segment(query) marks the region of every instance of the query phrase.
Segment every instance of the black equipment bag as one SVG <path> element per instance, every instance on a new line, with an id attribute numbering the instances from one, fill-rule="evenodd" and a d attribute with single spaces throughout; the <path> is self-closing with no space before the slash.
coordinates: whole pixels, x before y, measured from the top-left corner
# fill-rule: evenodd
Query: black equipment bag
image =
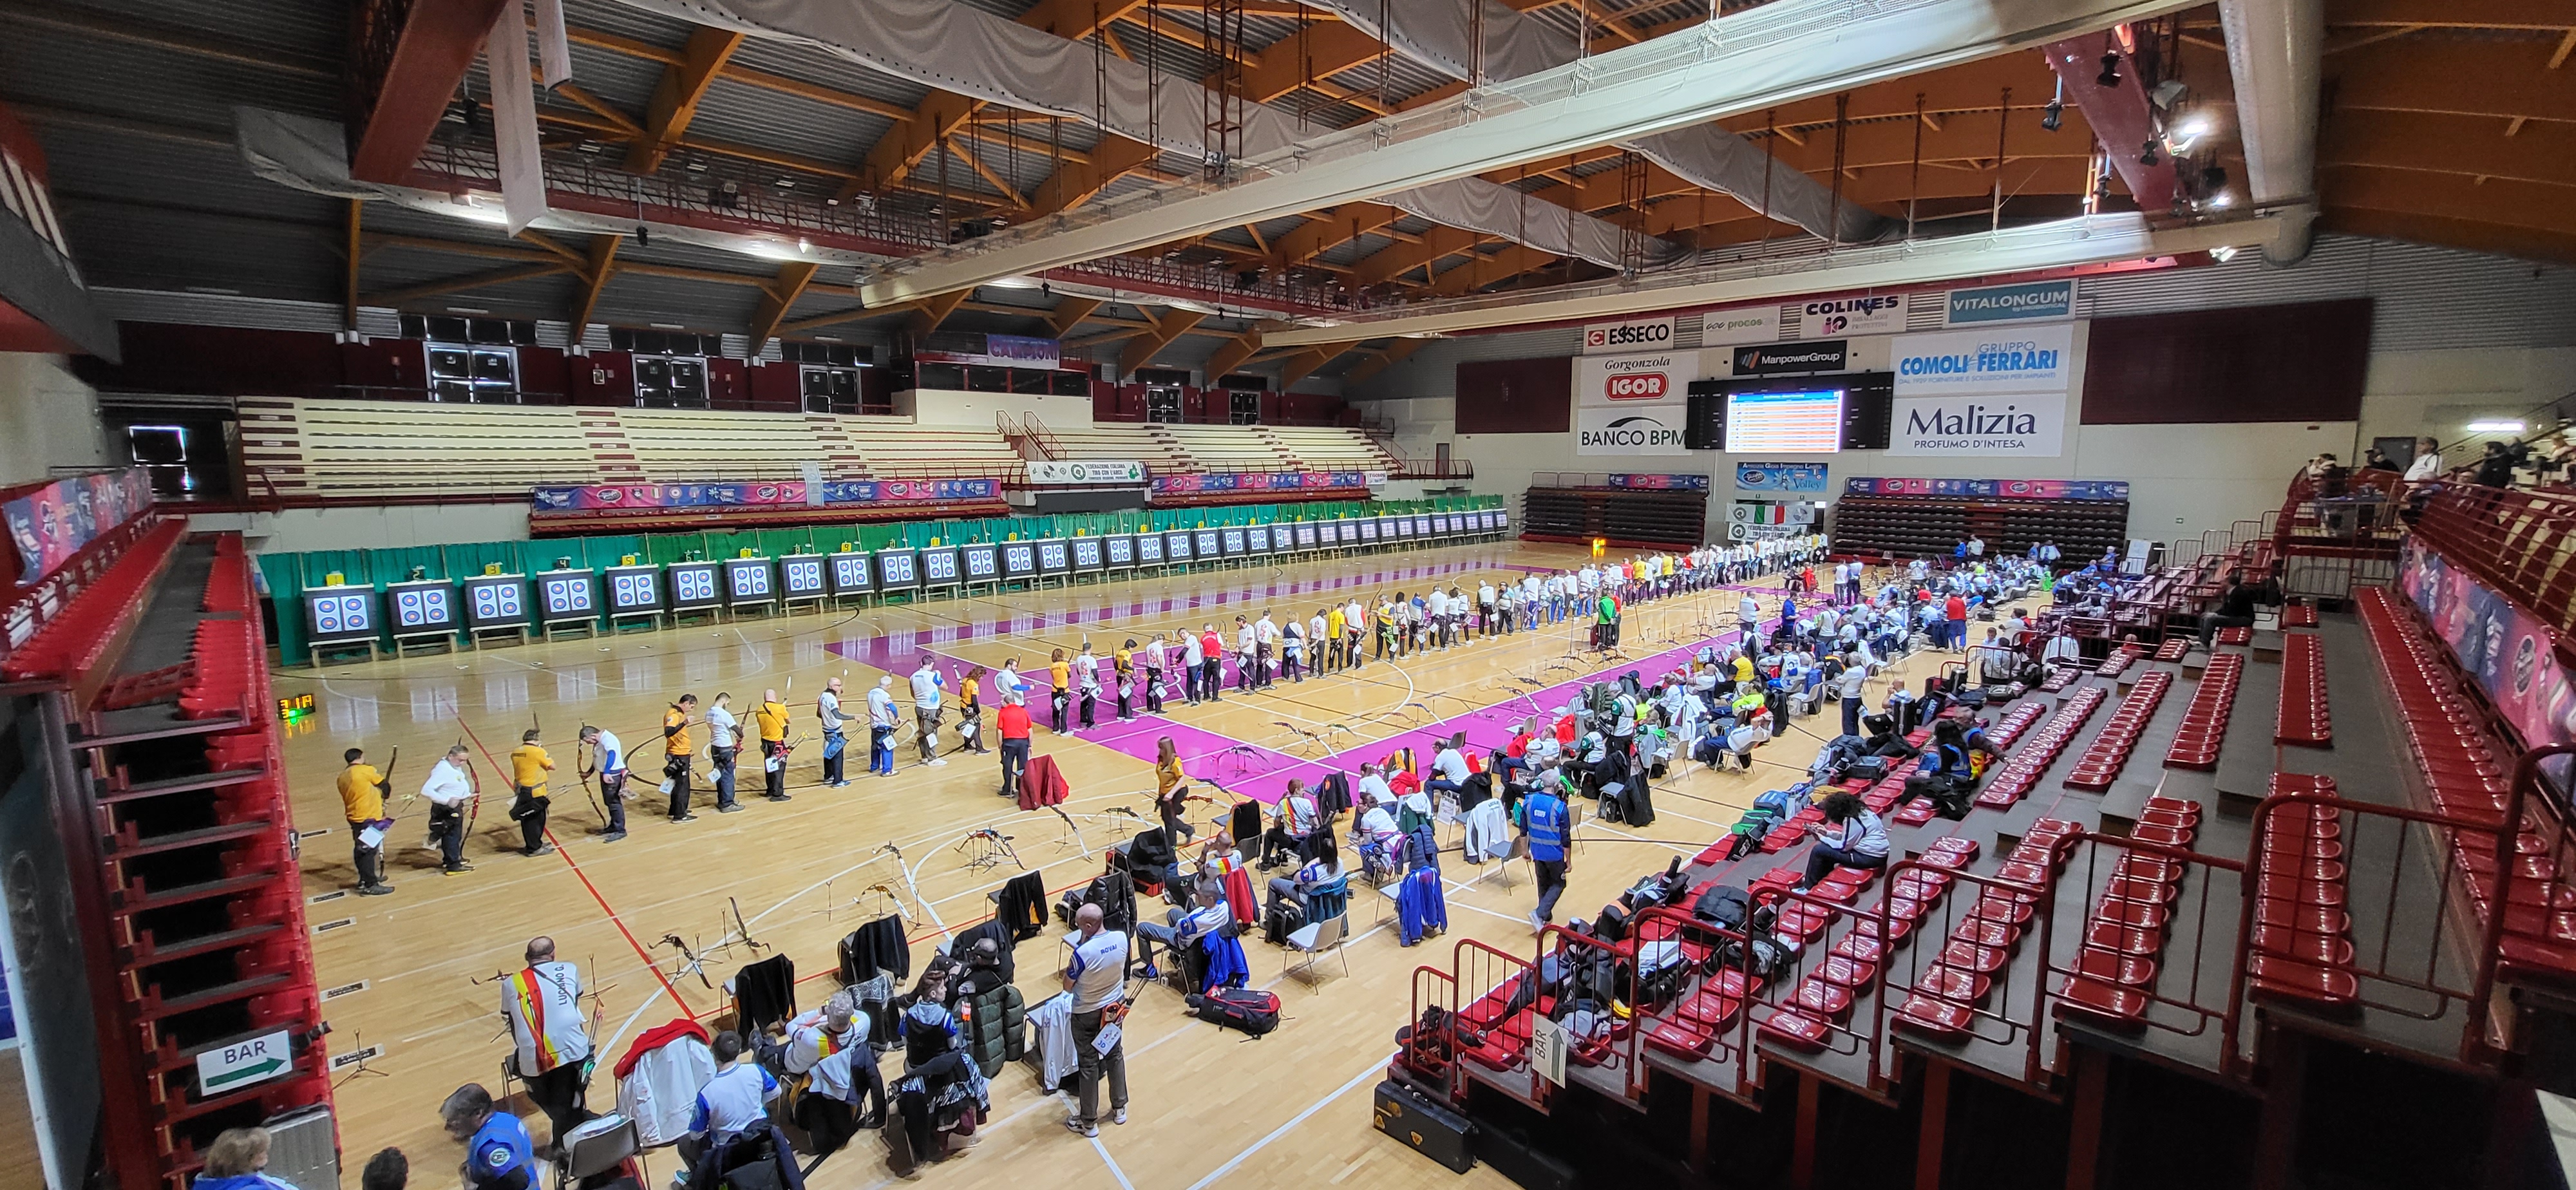
<path id="1" fill-rule="evenodd" d="M 1457 1173 L 1468 1172 L 1475 1160 L 1470 1144 L 1474 1126 L 1464 1115 L 1418 1091 L 1390 1081 L 1383 1081 L 1376 1087 L 1373 1127 Z"/>
<path id="2" fill-rule="evenodd" d="M 1265 1036 L 1277 1028 L 1281 1020 L 1279 998 L 1273 993 L 1249 989 L 1217 988 L 1205 994 L 1186 997 L 1186 1003 L 1194 1015 L 1221 1028 L 1243 1032 L 1255 1038 Z"/>
<path id="3" fill-rule="evenodd" d="M 1875 782 L 1884 779 L 1890 767 L 1888 757 L 1872 755 L 1860 757 L 1849 762 L 1843 769 L 1843 779 Z"/>
<path id="4" fill-rule="evenodd" d="M 1287 937 L 1305 925 L 1305 913 L 1301 903 L 1292 899 L 1284 899 L 1263 912 L 1263 939 L 1273 945 L 1284 945 Z"/>
<path id="5" fill-rule="evenodd" d="M 1713 887 L 1699 897 L 1691 909 L 1695 917 L 1730 930 L 1742 931 L 1750 913 L 1751 899 L 1747 889 L 1722 885 Z"/>
<path id="6" fill-rule="evenodd" d="M 2024 687 L 2017 683 L 2007 682 L 1988 685 L 1984 691 L 1986 700 L 1989 705 L 1999 704 L 2012 701 L 2024 692 Z"/>

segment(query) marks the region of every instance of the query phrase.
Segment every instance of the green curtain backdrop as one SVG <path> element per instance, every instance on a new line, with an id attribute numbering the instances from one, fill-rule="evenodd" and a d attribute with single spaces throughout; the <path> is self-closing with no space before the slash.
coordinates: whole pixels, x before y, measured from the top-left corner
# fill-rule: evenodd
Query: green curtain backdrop
<path id="1" fill-rule="evenodd" d="M 847 545 L 861 550 L 1064 537 L 1428 512 L 1502 508 L 1500 496 L 1456 496 L 1416 501 L 1331 501 L 859 525 L 840 525 L 639 536 L 626 535 L 378 549 L 261 554 L 255 562 L 276 614 L 277 644 L 284 660 L 299 663 L 307 658 L 301 590 L 329 584 L 336 573 L 345 584 L 381 589 L 421 567 L 429 578 L 460 579 L 497 567 L 497 572 L 530 575 L 557 569 L 607 570 L 632 555 L 640 562 L 659 565 L 686 560 L 693 554 L 709 559 L 731 558 L 748 549 L 755 556 L 840 552 Z M 389 632 L 378 643 L 390 645 Z"/>

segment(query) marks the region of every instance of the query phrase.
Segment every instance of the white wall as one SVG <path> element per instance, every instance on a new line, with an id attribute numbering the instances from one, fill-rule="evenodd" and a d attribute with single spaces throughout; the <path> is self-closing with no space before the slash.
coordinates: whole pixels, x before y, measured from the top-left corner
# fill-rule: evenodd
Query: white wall
<path id="1" fill-rule="evenodd" d="M 529 507 L 524 501 L 515 503 L 290 509 L 279 513 L 239 513 L 199 514 L 191 517 L 191 530 L 242 532 L 253 553 L 380 548 L 527 540 Z"/>
<path id="2" fill-rule="evenodd" d="M 2469 420 L 2516 416 L 2576 390 L 2576 270 L 2390 241 L 2325 236 L 2310 262 L 2285 271 L 2260 264 L 2251 253 L 2226 266 L 2086 279 L 2078 287 L 2078 313 L 2097 317 L 2359 296 L 2374 301 L 2373 339 L 2358 422 L 2083 426 L 2080 386 L 2070 394 L 2064 448 L 2055 459 L 1951 458 L 1846 451 L 1829 459 L 1835 481 L 1856 476 L 2125 479 L 2132 483 L 2131 534 L 2167 540 L 2277 510 L 2290 473 L 2320 450 L 2356 460 L 2373 437 L 2430 433 L 2447 446 L 2463 438 Z M 1465 360 L 1573 356 L 1580 328 L 1558 328 L 1440 340 L 1352 392 L 1365 414 L 1394 420 L 1403 452 L 1426 456 L 1441 441 L 1477 466 L 1476 492 L 1516 498 L 1536 472 L 1711 474 L 1711 524 L 1718 524 L 1732 498 L 1733 457 L 1717 452 L 1626 459 L 1575 454 L 1573 434 L 1456 435 L 1456 365 Z M 1697 318 L 1685 317 L 1676 350 L 1696 346 Z"/>
<path id="3" fill-rule="evenodd" d="M 68 371 L 62 356 L 21 353 L 0 353 L 0 485 L 13 485 L 47 478 L 50 468 L 96 468 L 109 461 L 95 391 Z"/>
<path id="4" fill-rule="evenodd" d="M 973 427 L 989 432 L 996 428 L 996 414 L 1006 412 L 1017 418 L 1033 413 L 1049 429 L 1085 429 L 1093 424 L 1093 403 L 1090 395 L 1070 396 L 929 390 L 904 390 L 893 395 L 896 415 L 910 417 L 922 425 Z"/>

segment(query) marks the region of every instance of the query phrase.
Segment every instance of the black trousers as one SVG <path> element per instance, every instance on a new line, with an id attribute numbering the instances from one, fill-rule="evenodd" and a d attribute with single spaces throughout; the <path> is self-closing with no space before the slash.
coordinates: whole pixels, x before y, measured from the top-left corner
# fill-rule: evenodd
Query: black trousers
<path id="1" fill-rule="evenodd" d="M 627 774 L 622 771 L 612 775 L 602 773 L 600 791 L 606 815 L 605 834 L 623 834 L 626 829 L 625 819 L 624 792 Z"/>
<path id="2" fill-rule="evenodd" d="M 1001 760 L 1002 794 L 1006 796 L 1016 793 L 1020 777 L 1027 767 L 1031 748 L 1030 738 L 1005 738 L 1001 742 Z"/>
<path id="3" fill-rule="evenodd" d="M 771 767 L 765 762 L 770 759 L 782 757 L 787 750 L 784 741 L 765 740 L 761 741 L 764 760 L 765 796 L 775 801 L 785 798 L 785 767 L 783 761 L 775 767 Z"/>
<path id="4" fill-rule="evenodd" d="M 592 1118 L 592 1114 L 583 1106 L 584 1088 L 581 1079 L 583 1062 L 572 1062 L 541 1074 L 525 1077 L 530 1099 L 547 1117 L 551 1126 L 550 1143 L 558 1143 L 572 1129 Z"/>
<path id="5" fill-rule="evenodd" d="M 671 784 L 668 807 L 668 817 L 678 819 L 688 814 L 691 795 L 691 783 L 692 775 L 690 759 L 685 756 L 671 756 L 666 759 L 665 773 Z"/>
<path id="6" fill-rule="evenodd" d="M 353 840 L 353 862 L 361 888 L 374 887 L 383 883 L 381 869 L 381 848 L 367 846 L 358 838 L 369 824 L 364 822 L 353 822 L 349 824 Z"/>
<path id="7" fill-rule="evenodd" d="M 431 811 L 431 834 L 439 840 L 442 867 L 447 870 L 457 870 L 463 866 L 462 852 L 465 840 L 465 816 L 461 810 L 433 805 Z"/>
<path id="8" fill-rule="evenodd" d="M 511 813 L 520 826 L 525 852 L 533 854 L 545 844 L 545 833 L 550 801 L 543 793 L 541 787 L 521 786 L 516 788 Z"/>

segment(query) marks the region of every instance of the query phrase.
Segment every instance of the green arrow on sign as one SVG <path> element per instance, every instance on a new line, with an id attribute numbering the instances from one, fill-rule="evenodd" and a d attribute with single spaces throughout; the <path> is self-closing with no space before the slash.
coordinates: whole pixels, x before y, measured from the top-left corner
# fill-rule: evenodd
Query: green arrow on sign
<path id="1" fill-rule="evenodd" d="M 284 1068 L 289 1063 L 283 1058 L 272 1058 L 263 1062 L 234 1069 L 204 1080 L 204 1090 L 210 1092 L 230 1084 L 254 1081 Z"/>

